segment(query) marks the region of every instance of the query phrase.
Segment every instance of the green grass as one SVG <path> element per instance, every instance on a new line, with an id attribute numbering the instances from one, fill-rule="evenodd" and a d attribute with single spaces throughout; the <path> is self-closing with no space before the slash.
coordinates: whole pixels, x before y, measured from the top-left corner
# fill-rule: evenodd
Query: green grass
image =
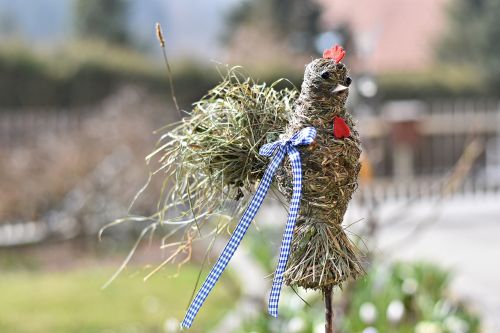
<path id="1" fill-rule="evenodd" d="M 188 301 L 198 272 L 196 267 L 184 267 L 179 277 L 175 278 L 169 277 L 175 273 L 174 269 L 160 272 L 147 281 L 143 282 L 144 273 L 137 270 L 130 270 L 124 273 L 105 290 L 99 289 L 113 273 L 108 269 L 90 268 L 67 272 L 18 271 L 4 272 L 0 273 L 0 332 L 31 333 L 64 333 L 83 332 L 87 333 L 100 332 L 104 333 L 133 332 L 165 332 L 164 323 L 169 318 L 182 319 Z M 191 332 L 206 332 L 208 328 L 212 327 L 234 303 L 234 290 L 228 287 L 229 281 L 222 280 L 198 315 Z"/>

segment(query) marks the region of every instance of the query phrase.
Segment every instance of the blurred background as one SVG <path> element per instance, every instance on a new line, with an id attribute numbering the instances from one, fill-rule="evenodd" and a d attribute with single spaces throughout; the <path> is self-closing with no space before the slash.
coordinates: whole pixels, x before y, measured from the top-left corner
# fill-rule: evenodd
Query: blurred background
<path id="1" fill-rule="evenodd" d="M 336 292 L 336 324 L 338 332 L 402 332 L 433 333 L 500 332 L 500 313 L 500 232 L 500 57 L 500 0 L 353 0 L 349 1 L 315 0 L 148 0 L 0 0 L 0 332 L 176 332 L 197 280 L 206 244 L 195 247 L 192 261 L 178 270 L 176 265 L 167 266 L 145 282 L 144 278 L 170 254 L 160 248 L 157 238 L 135 244 L 144 224 L 125 224 L 106 230 L 100 243 L 97 236 L 100 228 L 125 214 L 135 194 L 147 180 L 148 170 L 143 160 L 160 137 L 153 131 L 180 118 L 173 107 L 161 50 L 155 37 L 154 22 L 162 24 L 179 104 L 186 110 L 221 78 L 217 68 L 225 64 L 240 65 L 256 80 L 270 82 L 285 76 L 299 88 L 305 64 L 336 42 L 345 47 L 353 81 L 350 91 L 349 108 L 356 116 L 364 147 L 360 186 L 344 222 L 366 256 L 367 277 Z M 280 319 L 270 319 L 265 312 L 265 304 L 283 225 L 270 222 L 285 220 L 286 213 L 276 202 L 269 202 L 198 318 L 192 332 L 276 332 L 315 333 L 324 332 L 321 294 L 287 288 L 281 302 Z M 156 209 L 156 197 L 147 191 L 136 204 L 133 213 L 148 215 Z M 137 250 L 125 269 L 106 289 L 100 290 L 135 245 Z M 211 253 L 215 259 L 225 240 Z"/>

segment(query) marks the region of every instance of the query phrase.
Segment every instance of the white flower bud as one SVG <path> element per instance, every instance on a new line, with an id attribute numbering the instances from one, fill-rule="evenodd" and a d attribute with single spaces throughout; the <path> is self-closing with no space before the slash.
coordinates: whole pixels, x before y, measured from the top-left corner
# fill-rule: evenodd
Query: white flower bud
<path id="1" fill-rule="evenodd" d="M 374 304 L 369 302 L 368 302 L 361 304 L 359 311 L 359 315 L 362 321 L 366 324 L 370 324 L 374 323 L 377 318 L 377 310 Z"/>
<path id="2" fill-rule="evenodd" d="M 400 322 L 403 317 L 405 312 L 405 308 L 403 303 L 399 300 L 392 300 L 387 309 L 386 315 L 388 320 L 392 323 L 396 323 Z"/>
<path id="3" fill-rule="evenodd" d="M 180 324 L 177 319 L 173 318 L 168 318 L 165 322 L 164 324 L 164 328 L 165 332 L 170 333 L 178 332 L 180 328 Z"/>
<path id="4" fill-rule="evenodd" d="M 444 324 L 447 329 L 448 330 L 452 333 L 467 333 L 469 330 L 469 324 L 464 320 L 456 316 L 450 316 L 444 320 Z"/>
<path id="5" fill-rule="evenodd" d="M 361 332 L 364 333 L 378 333 L 378 330 L 376 328 L 372 327 L 368 327 L 366 328 Z"/>

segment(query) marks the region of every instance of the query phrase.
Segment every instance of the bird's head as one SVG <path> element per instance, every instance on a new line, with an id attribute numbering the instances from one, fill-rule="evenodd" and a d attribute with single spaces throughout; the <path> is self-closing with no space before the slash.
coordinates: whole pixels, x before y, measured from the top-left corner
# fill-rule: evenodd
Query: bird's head
<path id="1" fill-rule="evenodd" d="M 325 102 L 334 103 L 345 103 L 348 93 L 348 88 L 352 81 L 347 74 L 347 70 L 344 64 L 340 62 L 345 54 L 345 51 L 337 45 L 325 51 L 322 58 L 317 59 L 308 64 L 305 71 L 303 89 L 307 89 L 310 96 Z"/>

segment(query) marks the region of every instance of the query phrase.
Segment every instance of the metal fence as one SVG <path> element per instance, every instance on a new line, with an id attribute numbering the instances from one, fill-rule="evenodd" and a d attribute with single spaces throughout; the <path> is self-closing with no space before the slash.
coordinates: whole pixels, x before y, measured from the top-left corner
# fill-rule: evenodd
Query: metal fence
<path id="1" fill-rule="evenodd" d="M 383 105 L 380 117 L 362 117 L 359 123 L 367 158 L 373 169 L 373 179 L 370 185 L 362 187 L 366 196 L 381 198 L 397 198 L 404 199 L 434 195 L 438 194 L 453 172 L 457 170 L 457 165 L 467 152 L 467 147 L 475 143 L 477 152 L 466 174 L 462 176 L 452 193 L 471 194 L 499 192 L 500 182 L 500 102 L 495 100 L 445 100 L 426 103 L 414 101 L 392 102 Z"/>
<path id="2" fill-rule="evenodd" d="M 390 102 L 383 107 L 378 117 L 359 116 L 359 131 L 363 136 L 364 150 L 373 172 L 369 180 L 362 179 L 358 197 L 368 201 L 407 200 L 437 197 L 445 195 L 465 195 L 500 194 L 500 102 L 489 100 L 458 100 L 454 101 L 437 101 L 426 103 L 412 101 L 398 102 Z M 77 130 L 82 124 L 87 112 L 74 112 L 74 110 L 30 110 L 4 111 L 0 112 L 0 149 L 8 153 L 10 149 L 29 144 L 38 137 L 41 132 L 48 132 L 53 135 L 64 134 Z M 34 227 L 35 223 L 29 222 L 24 224 L 4 226 L 4 239 L 14 239 L 13 234 L 31 235 L 32 240 L 41 234 L 36 232 L 43 224 Z M 462 161 L 471 142 L 476 142 L 476 154 L 468 165 Z M 67 202 L 64 197 L 61 202 Z"/>

